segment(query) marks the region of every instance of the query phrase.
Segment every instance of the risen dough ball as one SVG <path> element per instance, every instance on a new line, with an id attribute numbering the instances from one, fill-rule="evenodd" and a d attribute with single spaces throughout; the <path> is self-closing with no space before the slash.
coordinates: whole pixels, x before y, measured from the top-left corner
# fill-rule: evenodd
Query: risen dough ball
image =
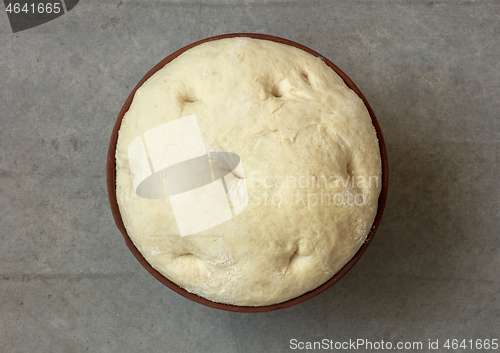
<path id="1" fill-rule="evenodd" d="M 297 48 L 269 41 L 244 38 L 232 38 L 205 43 L 190 49 L 168 64 L 143 84 L 137 92 L 120 128 L 116 156 L 116 181 L 118 205 L 128 234 L 138 249 L 153 267 L 175 283 L 189 291 L 213 301 L 238 305 L 259 306 L 277 303 L 292 299 L 316 288 L 328 280 L 352 258 L 367 237 L 375 217 L 381 185 L 381 158 L 376 133 L 365 105 L 334 71 L 319 59 Z M 207 152 L 233 152 L 241 158 L 249 200 L 245 209 L 227 221 L 207 230 L 181 237 L 170 199 L 148 199 L 137 196 L 130 171 L 128 149 L 132 141 L 149 130 L 167 122 L 194 114 Z"/>

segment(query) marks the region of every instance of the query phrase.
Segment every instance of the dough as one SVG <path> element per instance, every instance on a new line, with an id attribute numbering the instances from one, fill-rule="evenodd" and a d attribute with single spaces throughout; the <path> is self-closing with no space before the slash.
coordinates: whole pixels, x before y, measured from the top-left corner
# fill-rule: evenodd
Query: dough
<path id="1" fill-rule="evenodd" d="M 321 60 L 297 48 L 269 41 L 246 38 L 231 38 L 204 43 L 185 52 L 156 73 L 138 90 L 120 128 L 116 154 L 116 191 L 119 208 L 129 236 L 148 262 L 167 278 L 189 291 L 213 301 L 237 305 L 258 306 L 278 303 L 297 297 L 325 283 L 351 259 L 365 240 L 375 218 L 381 185 L 381 159 L 377 137 L 368 112 L 361 99 Z M 175 159 L 178 153 L 227 152 L 240 158 L 240 172 L 228 172 L 236 186 L 228 193 L 247 200 L 236 212 L 235 203 L 220 224 L 192 234 L 180 230 L 182 221 L 173 210 L 175 197 L 166 185 L 165 178 L 170 172 L 154 160 L 151 172 L 159 170 L 160 198 L 139 197 L 131 177 L 137 178 L 147 166 L 140 170 L 132 159 L 134 140 L 140 147 L 144 141 L 150 150 L 144 149 L 150 160 L 162 158 L 160 149 L 155 150 L 149 142 L 151 131 L 160 126 L 164 130 L 157 129 L 157 143 L 168 142 L 167 151 Z M 198 127 L 202 142 L 196 146 L 175 127 L 181 120 Z M 202 199 L 195 197 L 182 202 L 191 202 L 194 214 Z M 221 213 L 215 200 L 209 218 Z M 175 146 L 194 146 L 175 152 Z M 192 217 L 193 227 L 201 221 Z M 196 178 L 197 172 L 185 177 Z"/>

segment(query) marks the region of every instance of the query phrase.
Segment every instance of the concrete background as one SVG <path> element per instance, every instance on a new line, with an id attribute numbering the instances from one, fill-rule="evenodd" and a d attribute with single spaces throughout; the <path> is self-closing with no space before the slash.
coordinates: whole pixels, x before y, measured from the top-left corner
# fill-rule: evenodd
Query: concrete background
<path id="1" fill-rule="evenodd" d="M 426 353 L 428 340 L 439 340 L 440 350 L 446 339 L 500 339 L 500 188 L 498 183 L 500 171 L 500 1 L 220 1 L 90 1 L 81 1 L 70 13 L 41 26 L 13 34 L 5 13 L 0 15 L 0 314 L 0 352 L 290 352 L 290 338 L 300 341 L 366 339 L 374 341 L 422 341 Z M 195 304 L 169 290 L 147 273 L 129 252 L 110 214 L 105 183 L 105 163 L 110 133 L 123 102 L 142 76 L 169 53 L 200 38 L 231 32 L 258 32 L 285 37 L 314 49 L 337 64 L 362 90 L 378 117 L 387 143 L 391 176 L 387 208 L 380 229 L 364 257 L 344 279 L 323 294 L 296 307 L 265 314 L 243 314 L 224 312 Z"/>

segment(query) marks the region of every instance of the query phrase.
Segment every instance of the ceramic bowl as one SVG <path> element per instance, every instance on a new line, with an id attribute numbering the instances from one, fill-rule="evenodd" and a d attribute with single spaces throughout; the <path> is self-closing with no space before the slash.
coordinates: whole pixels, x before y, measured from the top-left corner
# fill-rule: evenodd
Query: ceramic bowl
<path id="1" fill-rule="evenodd" d="M 241 33 L 233 33 L 207 38 L 188 45 L 176 51 L 161 61 L 144 76 L 133 90 L 125 102 L 120 112 L 113 129 L 108 150 L 106 175 L 109 200 L 113 216 L 117 226 L 121 232 L 129 249 L 136 258 L 145 268 L 151 274 L 162 283 L 177 293 L 195 302 L 218 309 L 237 312 L 267 312 L 296 305 L 312 298 L 325 291 L 338 281 L 354 266 L 364 253 L 373 239 L 381 220 L 386 201 L 388 188 L 388 163 L 386 150 L 381 130 L 373 111 L 362 93 L 349 77 L 330 61 L 316 52 L 302 45 L 283 38 L 263 34 Z M 238 306 L 214 302 L 189 292 L 172 282 L 152 267 L 141 254 L 128 235 L 123 223 L 117 202 L 116 193 L 116 185 L 115 156 L 118 133 L 123 117 L 130 107 L 136 91 L 155 73 L 184 52 L 203 43 L 232 37 L 246 37 L 277 42 L 295 47 L 305 51 L 322 60 L 343 79 L 347 86 L 355 92 L 363 101 L 370 115 L 378 137 L 382 164 L 382 186 L 378 204 L 378 210 L 374 221 L 366 240 L 351 260 L 329 280 L 315 289 L 291 300 L 277 304 L 262 306 Z"/>

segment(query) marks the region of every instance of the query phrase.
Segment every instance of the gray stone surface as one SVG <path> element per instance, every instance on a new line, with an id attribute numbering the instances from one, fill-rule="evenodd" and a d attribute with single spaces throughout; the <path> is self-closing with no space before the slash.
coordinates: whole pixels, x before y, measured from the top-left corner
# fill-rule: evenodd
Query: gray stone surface
<path id="1" fill-rule="evenodd" d="M 500 188 L 498 183 L 500 171 L 500 3 L 496 1 L 221 1 L 90 1 L 82 1 L 68 14 L 34 29 L 12 34 L 5 13 L 0 18 L 0 352 L 287 352 L 292 337 L 305 342 L 327 338 L 336 341 L 364 338 L 374 341 L 422 341 L 426 349 L 428 340 L 443 340 L 500 338 Z M 195 304 L 167 289 L 146 272 L 128 250 L 114 224 L 108 204 L 105 180 L 105 162 L 110 134 L 118 112 L 131 90 L 148 70 L 174 50 L 204 37 L 231 32 L 260 32 L 284 37 L 311 47 L 333 61 L 357 83 L 373 107 L 385 135 L 390 162 L 390 190 L 385 216 L 373 243 L 354 269 L 327 292 L 299 306 L 266 314 L 243 314 L 224 312 Z"/>

